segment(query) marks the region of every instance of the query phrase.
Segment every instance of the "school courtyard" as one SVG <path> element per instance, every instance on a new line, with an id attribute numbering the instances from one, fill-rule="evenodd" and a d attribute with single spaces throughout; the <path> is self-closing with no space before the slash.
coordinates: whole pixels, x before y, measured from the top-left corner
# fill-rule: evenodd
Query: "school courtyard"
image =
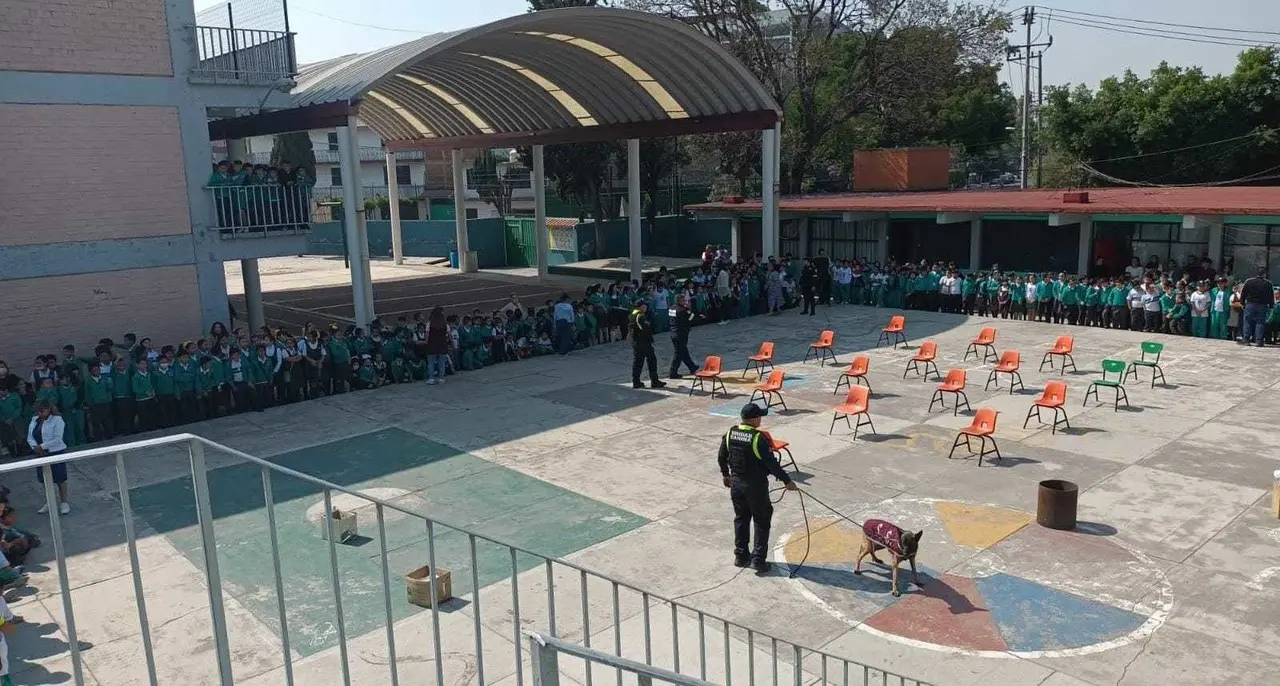
<path id="1" fill-rule="evenodd" d="M 630 388 L 631 345 L 613 344 L 456 375 L 441 387 L 416 384 L 355 393 L 197 424 L 191 433 L 546 556 L 555 557 L 771 636 L 940 685 L 1275 684 L 1280 667 L 1280 523 L 1271 512 L 1273 473 L 1280 465 L 1279 352 L 1187 338 L 1161 337 L 1167 385 L 1151 387 L 1149 369 L 1126 385 L 1130 406 L 1114 409 L 1109 388 L 1080 406 L 1103 358 L 1137 359 L 1144 334 L 907 312 L 908 348 L 874 347 L 889 310 L 835 305 L 812 317 L 789 313 L 694 329 L 693 355 L 723 355 L 728 398 L 690 392 L 687 378 L 659 391 Z M 763 426 L 791 445 L 803 489 L 855 521 L 876 517 L 924 531 L 918 562 L 923 587 L 907 583 L 894 599 L 883 566 L 851 574 L 860 534 L 814 501 L 787 494 L 774 513 L 775 571 L 763 576 L 731 566 L 731 506 L 716 466 L 716 444 L 752 391 L 740 373 L 747 357 L 765 340 L 775 342 L 788 410 L 775 409 Z M 161 448 L 128 455 L 132 505 L 159 684 L 212 684 L 217 678 L 189 466 L 182 448 Z M 86 682 L 113 686 L 148 683 L 113 460 L 103 457 L 71 465 L 74 512 L 62 520 Z M 451 570 L 455 600 L 440 613 L 441 672 L 449 685 L 529 683 L 528 651 L 515 658 L 516 616 L 527 631 L 550 629 L 544 565 L 482 543 L 473 554 L 464 533 L 437 528 L 437 565 Z M 434 683 L 438 672 L 430 613 L 407 603 L 399 580 L 428 556 L 421 521 L 388 511 L 382 546 L 371 509 L 342 494 L 334 503 L 361 511 L 360 536 L 337 547 L 352 684 L 388 684 L 385 618 L 394 618 L 400 683 Z M 209 449 L 210 484 L 236 684 L 286 683 L 260 468 Z M 706 624 L 682 609 L 674 637 L 667 605 L 648 613 L 638 593 L 611 602 L 609 584 L 591 582 L 589 601 L 580 601 L 577 571 L 556 570 L 556 631 L 562 637 L 645 660 L 644 628 L 652 626 L 651 660 L 673 669 L 672 643 L 686 645 L 706 631 L 706 653 L 681 651 L 681 672 L 723 684 L 727 662 L 734 682 L 774 683 L 770 643 Z M 318 534 L 323 501 L 317 489 L 273 476 L 293 674 L 299 684 L 342 683 L 327 544 Z M 45 535 L 46 546 L 32 553 L 30 587 L 9 592 L 13 609 L 29 623 L 7 637 L 17 684 L 69 683 L 71 664 L 47 522 L 34 513 L 43 495 L 25 473 L 5 479 L 24 524 Z M 924 340 L 938 343 L 940 370 L 967 369 L 970 406 L 998 409 L 999 462 L 946 454 L 973 412 L 927 407 L 938 381 L 902 373 Z M 855 353 L 870 356 L 872 435 L 831 424 L 835 383 Z M 998 327 L 997 350 L 1020 350 L 1025 391 L 982 390 L 991 364 L 963 358 L 968 342 L 989 324 Z M 1065 479 L 1079 485 L 1079 527 L 1073 533 L 1046 529 L 1035 523 L 1038 482 Z M 1066 381 L 1070 429 L 1022 422 L 1047 380 Z M 1036 368 L 1059 334 L 1075 335 L 1075 372 Z M 802 364 L 808 344 L 827 327 L 835 332 L 839 365 Z M 851 683 L 823 660 L 806 658 L 800 666 L 804 683 Z M 566 683 L 591 684 L 581 665 L 565 659 Z M 380 585 L 384 553 L 394 593 L 388 608 Z M 783 650 L 781 684 L 792 681 L 789 648 Z M 519 574 L 520 611 L 512 607 L 511 574 Z M 659 336 L 659 364 L 670 361 L 669 342 Z M 482 665 L 472 653 L 477 635 L 485 645 Z M 614 683 L 613 673 L 596 670 L 594 683 Z"/>

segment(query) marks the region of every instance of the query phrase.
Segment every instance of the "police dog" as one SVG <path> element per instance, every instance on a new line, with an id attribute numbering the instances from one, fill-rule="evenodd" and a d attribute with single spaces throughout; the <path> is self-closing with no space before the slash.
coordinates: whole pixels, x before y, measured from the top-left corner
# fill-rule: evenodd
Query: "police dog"
<path id="1" fill-rule="evenodd" d="M 854 574 L 861 575 L 860 564 L 868 554 L 876 564 L 884 564 L 876 555 L 877 550 L 886 549 L 892 556 L 892 595 L 899 598 L 898 573 L 900 561 L 907 560 L 910 565 L 913 583 L 918 586 L 922 585 L 917 575 L 915 559 L 923 531 L 912 532 L 904 530 L 888 521 L 873 519 L 866 521 L 862 527 L 863 536 L 859 553 L 855 565 Z"/>

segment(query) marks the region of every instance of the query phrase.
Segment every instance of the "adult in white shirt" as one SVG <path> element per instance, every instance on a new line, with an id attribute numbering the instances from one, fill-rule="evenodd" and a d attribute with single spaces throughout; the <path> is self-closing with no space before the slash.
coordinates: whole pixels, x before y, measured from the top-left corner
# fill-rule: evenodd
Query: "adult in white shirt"
<path id="1" fill-rule="evenodd" d="M 1144 302 L 1145 291 L 1141 285 L 1135 284 L 1130 290 L 1126 297 L 1127 304 L 1130 312 L 1130 328 L 1134 331 L 1142 331 L 1145 325 Z"/>
<path id="2" fill-rule="evenodd" d="M 1191 334 L 1198 337 L 1209 337 L 1209 322 L 1211 299 L 1207 283 L 1202 282 L 1198 286 L 1197 290 L 1191 293 L 1187 300 L 1191 311 Z"/>
<path id="3" fill-rule="evenodd" d="M 1125 273 L 1131 281 L 1137 281 L 1143 278 L 1146 269 L 1141 264 L 1139 258 L 1135 257 L 1131 259 L 1131 264 L 1125 268 Z"/>
<path id="4" fill-rule="evenodd" d="M 1147 290 L 1142 296 L 1141 301 L 1144 312 L 1145 332 L 1159 332 L 1161 328 L 1162 316 L 1161 295 L 1154 284 L 1147 284 Z"/>
<path id="5" fill-rule="evenodd" d="M 557 352 L 561 355 L 566 355 L 572 350 L 575 319 L 574 308 L 567 295 L 563 293 L 553 309 Z"/>
<path id="6" fill-rule="evenodd" d="M 56 407 L 45 399 L 37 404 L 37 409 L 28 426 L 27 439 L 28 444 L 39 458 L 63 454 L 67 448 L 64 441 L 65 424 Z M 59 512 L 64 515 L 69 514 L 71 510 L 68 500 L 67 469 L 65 462 L 57 462 L 49 465 L 59 498 Z M 37 478 L 40 484 L 44 483 L 44 467 L 37 467 Z M 37 511 L 43 515 L 48 512 L 48 503 Z"/>

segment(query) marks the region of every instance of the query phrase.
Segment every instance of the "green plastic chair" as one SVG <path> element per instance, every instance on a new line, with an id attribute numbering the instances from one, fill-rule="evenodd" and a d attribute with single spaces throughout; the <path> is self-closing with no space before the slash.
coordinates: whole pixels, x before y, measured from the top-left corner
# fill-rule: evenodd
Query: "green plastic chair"
<path id="1" fill-rule="evenodd" d="M 1122 384 L 1126 373 L 1127 364 L 1121 360 L 1103 359 L 1102 364 L 1102 379 L 1092 381 L 1086 392 L 1083 405 L 1087 406 L 1089 394 L 1092 393 L 1095 399 L 1100 401 L 1097 390 L 1101 387 L 1113 388 L 1115 392 L 1115 411 L 1118 411 L 1119 402 L 1122 398 L 1129 408 L 1129 403 L 1126 392 Z M 1108 378 L 1113 374 L 1116 378 Z"/>
<path id="2" fill-rule="evenodd" d="M 1151 388 L 1156 386 L 1157 377 L 1162 385 L 1167 385 L 1163 371 L 1159 363 L 1160 357 L 1164 348 L 1164 344 L 1152 341 L 1141 342 L 1141 359 L 1131 361 L 1122 382 L 1131 375 L 1138 381 L 1138 367 L 1146 367 L 1152 370 Z"/>

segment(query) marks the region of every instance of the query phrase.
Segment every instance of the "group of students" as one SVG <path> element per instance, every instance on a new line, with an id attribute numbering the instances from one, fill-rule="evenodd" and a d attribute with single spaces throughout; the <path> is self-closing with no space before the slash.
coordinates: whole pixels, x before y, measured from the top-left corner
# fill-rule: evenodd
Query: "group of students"
<path id="1" fill-rule="evenodd" d="M 279 167 L 262 164 L 252 165 L 236 160 L 222 160 L 215 164 L 207 185 L 212 189 L 220 228 L 227 229 L 244 226 L 294 226 L 303 228 L 311 221 L 311 191 L 316 181 L 305 167 L 296 167 L 288 162 L 282 162 Z"/>

